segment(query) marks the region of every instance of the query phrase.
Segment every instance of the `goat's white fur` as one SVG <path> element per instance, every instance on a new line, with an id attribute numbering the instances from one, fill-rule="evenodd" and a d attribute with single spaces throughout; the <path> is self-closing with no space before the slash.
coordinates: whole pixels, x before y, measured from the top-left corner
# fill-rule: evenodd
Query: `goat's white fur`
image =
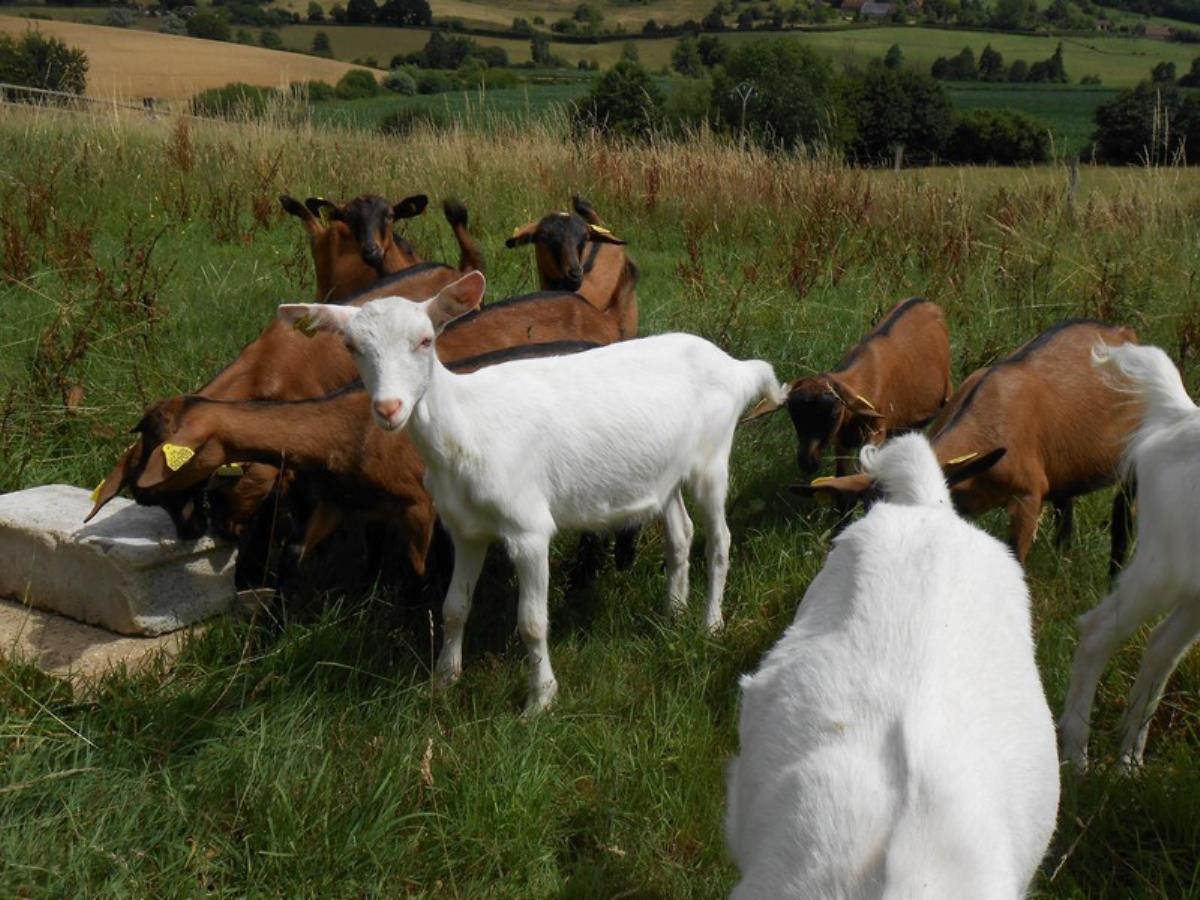
<path id="1" fill-rule="evenodd" d="M 1054 828 L 1059 790 L 1054 728 L 1034 659 L 1028 593 L 1020 567 L 1003 544 L 956 516 L 934 453 L 925 437 L 913 434 L 861 451 L 862 468 L 878 480 L 888 498 L 838 537 L 825 565 L 808 589 L 793 622 L 753 675 L 742 678 L 741 753 L 729 766 L 726 837 L 742 875 L 733 898 L 1015 898 L 1023 895 L 1047 847 Z"/>
<path id="2" fill-rule="evenodd" d="M 660 515 L 664 524 L 668 572 L 668 609 L 674 612 L 686 607 L 689 551 L 694 531 L 680 492 L 685 485 L 700 506 L 708 538 L 708 628 L 719 628 L 730 541 L 724 513 L 728 481 L 728 460 L 737 420 L 748 404 L 764 397 L 781 402 L 787 392 L 766 361 L 737 361 L 712 344 L 693 335 L 673 334 L 627 341 L 575 355 L 513 362 L 458 376 L 447 371 L 424 341 L 446 322 L 473 307 L 482 296 L 483 276 L 473 272 L 423 305 L 398 298 L 376 300 L 355 311 L 311 305 L 281 307 L 282 318 L 306 317 L 320 327 L 344 331 L 382 427 L 397 429 L 406 425 L 426 465 L 425 483 L 455 546 L 455 566 L 443 610 L 445 635 L 435 674 L 441 683 L 453 682 L 460 675 L 463 632 L 472 594 L 489 542 L 503 541 L 517 571 L 520 587 L 518 626 L 531 660 L 529 712 L 543 709 L 558 690 L 547 647 L 548 554 L 551 537 L 559 530 L 598 530 Z"/>
<path id="3" fill-rule="evenodd" d="M 1200 502 L 1200 411 L 1186 392 L 1177 368 L 1160 348 L 1128 344 L 1095 346 L 1092 362 L 1124 383 L 1143 406 L 1143 418 L 1125 453 L 1124 468 L 1136 476 L 1138 509 L 1136 554 L 1119 576 L 1113 590 L 1097 607 L 1078 618 L 1080 637 L 1060 726 L 1063 756 L 1083 766 L 1086 761 L 1090 714 L 1097 683 L 1110 656 L 1139 626 L 1157 615 L 1166 616 L 1151 634 L 1123 717 L 1120 759 L 1125 766 L 1141 765 L 1150 721 L 1171 673 L 1200 633 L 1200 520 L 1195 513 Z"/>

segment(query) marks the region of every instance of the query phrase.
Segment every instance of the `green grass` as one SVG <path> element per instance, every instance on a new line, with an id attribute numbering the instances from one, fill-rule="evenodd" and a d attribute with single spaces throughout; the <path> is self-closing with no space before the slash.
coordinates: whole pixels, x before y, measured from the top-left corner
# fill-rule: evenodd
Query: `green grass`
<path id="1" fill-rule="evenodd" d="M 562 596 L 571 541 L 558 541 L 552 567 L 552 652 L 562 692 L 555 710 L 531 723 L 519 719 L 526 667 L 515 629 L 515 583 L 499 552 L 481 580 L 467 634 L 464 681 L 439 699 L 429 694 L 430 620 L 424 607 L 388 586 L 347 590 L 252 621 L 230 617 L 191 639 L 174 671 L 115 677 L 80 695 L 13 661 L 0 662 L 0 896 L 221 895 L 717 898 L 736 878 L 722 841 L 723 767 L 736 748 L 737 680 L 779 636 L 828 550 L 832 518 L 790 499 L 795 442 L 783 417 L 742 429 L 734 449 L 730 513 L 735 555 L 726 597 L 727 630 L 715 639 L 702 635 L 697 608 L 675 625 L 659 618 L 665 592 L 658 527 L 647 528 L 633 569 L 604 572 L 589 596 Z M 549 123 L 383 139 L 362 133 L 95 120 L 1 108 L 0 153 L 11 175 L 9 203 L 0 217 L 0 388 L 0 491 L 60 480 L 92 487 L 108 470 L 146 403 L 199 385 L 269 321 L 279 300 L 312 295 L 311 265 L 299 227 L 276 210 L 278 193 L 348 197 L 363 191 L 463 197 L 486 252 L 492 298 L 533 288 L 532 253 L 502 249 L 511 228 L 582 193 L 596 204 L 639 262 L 642 331 L 687 330 L 709 337 L 736 354 L 771 359 L 785 378 L 828 366 L 897 298 L 921 293 L 945 306 L 958 378 L 1068 314 L 1132 322 L 1144 337 L 1182 355 L 1187 383 L 1197 386 L 1200 172 L 1084 169 L 1073 208 L 1066 207 L 1064 170 L 931 169 L 891 174 L 741 151 L 714 141 L 626 148 L 568 140 Z M 1099 688 L 1093 751 L 1101 766 L 1087 777 L 1066 779 L 1058 832 L 1036 887 L 1036 897 L 1189 897 L 1199 892 L 1200 653 L 1184 659 L 1153 726 L 1146 769 L 1136 780 L 1105 774 L 1142 641 L 1119 652 Z M 1074 549 L 1062 556 L 1043 537 L 1028 560 L 1040 661 L 1051 706 L 1060 708 L 1075 640 L 1074 619 L 1104 592 L 1105 496 L 1083 502 Z M 455 258 L 447 226 L 432 212 L 408 225 L 407 236 L 432 259 Z M 78 384 L 84 399 L 68 411 L 62 395 Z M 1002 534 L 1002 517 L 988 516 L 984 526 Z M 704 581 L 699 545 L 692 578 Z"/>
<path id="2" fill-rule="evenodd" d="M 1076 153 L 1089 146 L 1095 129 L 1094 113 L 1097 107 L 1116 96 L 1118 90 L 1110 88 L 1051 85 L 1023 85 L 955 83 L 947 86 L 947 91 L 956 109 L 964 111 L 984 107 L 1013 109 L 1031 115 L 1049 126 L 1053 130 L 1056 155 L 1061 156 Z"/>
<path id="3" fill-rule="evenodd" d="M 331 101 L 313 104 L 314 121 L 354 128 L 375 128 L 386 115 L 400 109 L 413 109 L 427 111 L 446 120 L 465 120 L 480 123 L 498 120 L 519 121 L 557 115 L 559 110 L 587 92 L 587 84 L 559 84 L 555 85 L 535 85 L 484 91 L 453 91 L 439 94 L 402 97 L 391 95 L 355 101 Z"/>

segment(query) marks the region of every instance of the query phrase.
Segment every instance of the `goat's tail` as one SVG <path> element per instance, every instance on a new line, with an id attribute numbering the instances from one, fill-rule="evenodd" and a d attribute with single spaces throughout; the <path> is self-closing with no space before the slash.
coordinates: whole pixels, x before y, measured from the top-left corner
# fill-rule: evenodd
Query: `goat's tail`
<path id="1" fill-rule="evenodd" d="M 457 201 L 445 200 L 443 204 L 444 215 L 454 234 L 460 248 L 460 255 L 459 270 L 464 273 L 474 270 L 485 272 L 484 260 L 480 248 L 468 231 L 468 212 L 465 206 Z"/>
<path id="2" fill-rule="evenodd" d="M 1172 418 L 1197 412 L 1197 407 L 1185 389 L 1179 371 L 1164 351 L 1157 347 L 1126 343 L 1114 346 L 1098 341 L 1092 348 L 1092 361 L 1097 367 L 1117 375 L 1126 383 L 1127 388 L 1146 404 L 1146 416 Z"/>
<path id="3" fill-rule="evenodd" d="M 937 458 L 927 438 L 920 433 L 911 433 L 892 439 L 881 447 L 866 445 L 859 451 L 862 471 L 876 480 L 889 502 L 917 506 L 950 506 L 950 493 Z"/>
<path id="4" fill-rule="evenodd" d="M 788 385 L 779 381 L 770 363 L 762 360 L 742 360 L 743 371 L 749 374 L 747 388 L 743 401 L 743 409 L 754 401 L 758 401 L 758 406 L 773 410 L 786 403 L 788 395 Z"/>

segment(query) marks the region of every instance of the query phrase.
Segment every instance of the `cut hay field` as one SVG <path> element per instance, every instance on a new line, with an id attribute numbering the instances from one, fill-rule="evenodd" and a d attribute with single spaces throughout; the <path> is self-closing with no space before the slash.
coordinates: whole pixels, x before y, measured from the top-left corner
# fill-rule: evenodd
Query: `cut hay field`
<path id="1" fill-rule="evenodd" d="M 774 157 L 711 140 L 627 147 L 570 140 L 550 122 L 385 138 L 366 133 L 83 117 L 0 106 L 0 148 L 8 199 L 0 217 L 0 491 L 59 481 L 91 487 L 107 472 L 148 402 L 199 386 L 271 320 L 277 303 L 313 295 L 311 264 L 299 226 L 277 209 L 278 193 L 344 198 L 369 189 L 397 197 L 423 190 L 436 202 L 405 233 L 432 260 L 456 256 L 448 228 L 431 209 L 444 196 L 464 199 L 486 255 L 492 299 L 535 287 L 531 252 L 503 249 L 512 228 L 581 194 L 593 201 L 639 263 L 642 332 L 685 330 L 707 336 L 736 355 L 769 358 L 788 379 L 829 366 L 895 300 L 921 293 L 946 307 L 957 380 L 1066 316 L 1088 315 L 1132 324 L 1182 362 L 1188 386 L 1199 387 L 1200 171 L 1084 169 L 1070 206 L 1064 169 L 925 169 L 895 173 L 843 169 L 827 161 Z M 632 570 L 605 570 L 590 593 L 567 598 L 562 590 L 573 542 L 559 539 L 551 565 L 551 645 L 561 689 L 556 708 L 531 722 L 518 715 L 526 681 L 511 568 L 494 552 L 474 598 L 461 684 L 438 698 L 429 692 L 430 610 L 387 583 L 343 588 L 250 618 L 230 617 L 189 640 L 175 669 L 112 678 L 77 695 L 15 660 L 0 658 L 0 896 L 309 896 L 721 898 L 736 878 L 722 841 L 723 769 L 736 747 L 737 681 L 781 634 L 829 549 L 834 518 L 791 498 L 796 443 L 779 416 L 742 429 L 735 443 L 729 513 L 734 545 L 723 634 L 703 635 L 697 610 L 705 562 L 697 540 L 691 612 L 676 624 L 662 619 L 661 532 L 647 527 Z M 1035 886 L 1035 898 L 1186 898 L 1200 893 L 1200 652 L 1183 660 L 1154 722 L 1144 771 L 1132 779 L 1114 774 L 1115 733 L 1145 635 L 1120 652 L 1099 686 L 1091 772 L 1066 772 L 1058 831 Z M 1081 503 L 1074 547 L 1061 554 L 1044 533 L 1028 561 L 1039 662 L 1052 708 L 1060 708 L 1076 639 L 1074 620 L 1105 591 L 1107 496 Z M 340 569 L 329 555 L 311 561 L 320 573 Z M 1002 535 L 1001 516 L 981 524 Z"/>
<path id="2" fill-rule="evenodd" d="M 32 26 L 85 51 L 89 59 L 88 94 L 97 97 L 140 98 L 146 96 L 167 99 L 185 98 L 205 89 L 237 81 L 275 87 L 298 81 L 317 79 L 335 83 L 352 66 L 344 62 L 229 43 L 223 43 L 132 29 L 122 29 L 60 21 L 29 20 L 0 15 L 0 31 L 17 35 Z"/>

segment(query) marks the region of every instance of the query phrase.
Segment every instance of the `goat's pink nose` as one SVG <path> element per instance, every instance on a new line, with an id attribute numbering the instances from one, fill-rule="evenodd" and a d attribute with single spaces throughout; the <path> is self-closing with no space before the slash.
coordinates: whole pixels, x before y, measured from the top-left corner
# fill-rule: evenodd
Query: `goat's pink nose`
<path id="1" fill-rule="evenodd" d="M 400 411 L 402 404 L 400 400 L 383 400 L 374 402 L 374 408 L 377 414 L 385 420 L 390 420 Z"/>

